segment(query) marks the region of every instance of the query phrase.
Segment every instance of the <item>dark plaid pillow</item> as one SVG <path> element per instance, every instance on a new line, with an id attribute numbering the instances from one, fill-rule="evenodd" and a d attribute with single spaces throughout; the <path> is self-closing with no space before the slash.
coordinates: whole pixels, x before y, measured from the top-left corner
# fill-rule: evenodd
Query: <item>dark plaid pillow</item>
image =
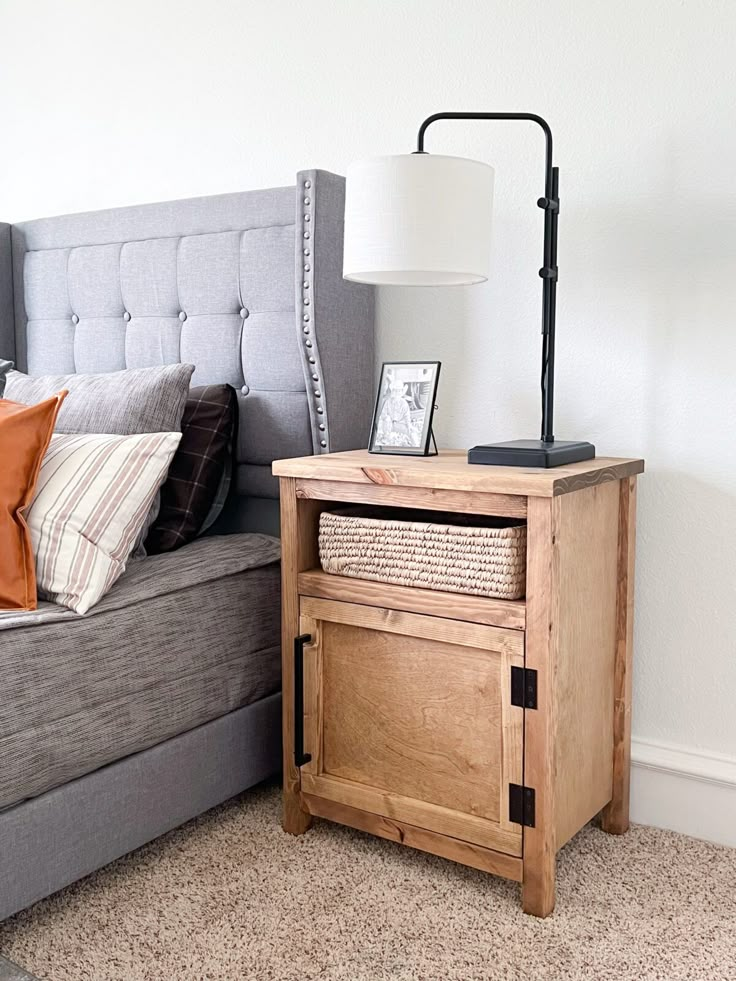
<path id="1" fill-rule="evenodd" d="M 6 383 L 6 376 L 14 367 L 14 363 L 0 358 L 0 397 L 2 399 Z"/>
<path id="2" fill-rule="evenodd" d="M 191 388 L 182 419 L 182 438 L 169 470 L 167 479 L 161 489 L 161 505 L 159 513 L 145 540 L 145 551 L 150 554 L 172 551 L 195 539 L 217 516 L 213 512 L 213 505 L 221 510 L 225 502 L 222 488 L 231 477 L 234 441 L 238 412 L 236 391 L 229 385 L 211 385 Z"/>

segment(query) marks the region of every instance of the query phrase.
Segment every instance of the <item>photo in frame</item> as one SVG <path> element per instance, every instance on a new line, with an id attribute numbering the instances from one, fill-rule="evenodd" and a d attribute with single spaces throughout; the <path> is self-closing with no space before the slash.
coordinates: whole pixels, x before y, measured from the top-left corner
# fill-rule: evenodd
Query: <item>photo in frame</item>
<path id="1" fill-rule="evenodd" d="M 384 362 L 381 371 L 368 448 L 370 453 L 398 454 L 427 456 L 435 453 L 430 454 L 430 444 L 433 440 L 432 423 L 441 364 L 438 360 L 430 362 Z"/>

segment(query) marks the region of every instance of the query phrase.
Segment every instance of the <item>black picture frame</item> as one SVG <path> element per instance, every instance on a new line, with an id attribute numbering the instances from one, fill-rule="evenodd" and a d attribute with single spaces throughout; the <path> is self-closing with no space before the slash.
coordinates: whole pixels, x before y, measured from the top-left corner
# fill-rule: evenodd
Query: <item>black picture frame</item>
<path id="1" fill-rule="evenodd" d="M 368 452 L 378 454 L 425 456 L 436 455 L 437 451 L 432 430 L 432 424 L 441 366 L 440 361 L 390 361 L 382 364 L 368 444 Z M 398 398 L 406 404 L 406 410 L 399 407 L 398 411 L 400 418 L 393 417 L 393 431 L 387 432 L 387 415 Z M 403 388 L 400 393 L 397 387 L 401 384 Z M 435 449 L 430 450 L 431 443 Z"/>

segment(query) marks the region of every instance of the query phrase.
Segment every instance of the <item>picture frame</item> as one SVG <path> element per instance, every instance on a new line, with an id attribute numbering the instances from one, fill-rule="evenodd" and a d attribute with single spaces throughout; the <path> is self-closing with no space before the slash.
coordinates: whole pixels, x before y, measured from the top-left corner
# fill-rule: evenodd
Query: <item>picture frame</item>
<path id="1" fill-rule="evenodd" d="M 437 450 L 432 431 L 432 423 L 441 365 L 440 361 L 391 361 L 382 364 L 370 433 L 368 449 L 370 453 L 425 456 L 436 455 Z M 430 452 L 430 444 L 435 446 Z"/>

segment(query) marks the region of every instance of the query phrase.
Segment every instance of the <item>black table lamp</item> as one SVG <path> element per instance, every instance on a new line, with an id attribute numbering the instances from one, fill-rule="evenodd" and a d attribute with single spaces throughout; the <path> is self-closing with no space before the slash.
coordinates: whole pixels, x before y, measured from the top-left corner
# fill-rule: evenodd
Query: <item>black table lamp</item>
<path id="1" fill-rule="evenodd" d="M 491 222 L 494 170 L 484 163 L 463 158 L 428 154 L 424 149 L 424 133 L 432 123 L 442 119 L 481 120 L 523 120 L 535 122 L 543 129 L 546 140 L 545 190 L 537 205 L 545 211 L 542 276 L 542 423 L 540 440 L 517 440 L 473 447 L 467 456 L 470 463 L 549 468 L 595 457 L 595 447 L 587 442 L 555 440 L 553 433 L 555 325 L 557 273 L 558 169 L 552 165 L 552 135 L 548 124 L 539 116 L 527 113 L 479 113 L 445 112 L 428 116 L 419 129 L 416 153 L 379 157 L 352 164 L 348 169 L 345 217 L 344 277 L 349 280 L 379 285 L 435 286 L 478 283 L 487 280 L 490 262 Z"/>

